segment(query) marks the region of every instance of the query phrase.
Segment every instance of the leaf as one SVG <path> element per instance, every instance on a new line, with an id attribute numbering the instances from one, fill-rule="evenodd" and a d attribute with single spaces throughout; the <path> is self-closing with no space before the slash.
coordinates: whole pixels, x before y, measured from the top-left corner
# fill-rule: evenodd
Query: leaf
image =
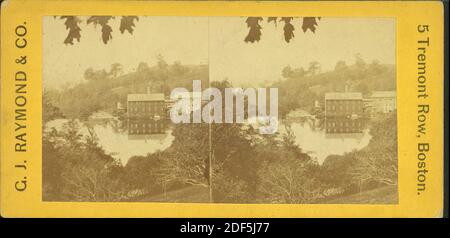
<path id="1" fill-rule="evenodd" d="M 87 24 L 93 23 L 95 25 L 100 25 L 102 28 L 102 40 L 104 44 L 107 44 L 109 40 L 113 39 L 112 38 L 112 36 L 111 32 L 113 31 L 111 27 L 111 26 L 108 25 L 108 21 L 114 17 L 111 16 L 93 16 L 89 18 L 88 17 Z"/>
<path id="2" fill-rule="evenodd" d="M 73 45 L 73 40 L 75 39 L 79 42 L 81 37 L 80 30 L 81 32 L 81 28 L 78 25 L 78 24 L 81 20 L 74 16 L 61 16 L 60 19 L 65 19 L 65 23 L 66 29 L 70 29 L 69 30 L 68 34 L 64 41 L 64 44 L 69 44 Z"/>
<path id="3" fill-rule="evenodd" d="M 112 33 L 111 35 L 112 29 L 109 25 L 104 24 L 106 25 L 103 25 L 102 30 L 102 39 L 104 44 L 107 44 L 108 41 L 112 39 Z"/>
<path id="4" fill-rule="evenodd" d="M 246 21 L 248 29 L 249 28 L 250 28 L 249 32 L 244 41 L 254 43 L 255 41 L 259 41 L 262 33 L 261 32 L 262 27 L 259 25 L 259 21 L 263 20 L 262 17 L 248 17 Z"/>
<path id="5" fill-rule="evenodd" d="M 87 23 L 88 24 L 93 23 L 95 25 L 102 25 L 100 26 L 106 25 L 111 18 L 114 18 L 111 16 L 92 16 L 88 18 Z"/>
<path id="6" fill-rule="evenodd" d="M 285 41 L 289 43 L 292 38 L 294 38 L 294 32 L 295 28 L 294 27 L 291 23 L 291 20 L 294 18 L 292 17 L 282 17 L 280 21 L 284 21 L 285 23 L 285 25 L 283 29 L 284 31 L 284 35 Z"/>
<path id="7" fill-rule="evenodd" d="M 309 28 L 311 31 L 311 32 L 315 33 L 316 27 L 318 25 L 316 19 L 316 17 L 304 17 L 302 26 L 303 32 L 306 32 Z M 318 17 L 317 17 L 319 21 L 322 18 Z"/>
<path id="8" fill-rule="evenodd" d="M 269 23 L 273 21 L 275 26 L 277 25 L 277 17 L 268 17 L 267 20 L 268 24 Z"/>
<path id="9" fill-rule="evenodd" d="M 134 20 L 139 21 L 139 18 L 136 16 L 123 16 L 121 19 L 120 25 L 120 29 L 119 29 L 122 34 L 126 31 L 127 31 L 131 34 L 132 34 L 135 26 Z"/>

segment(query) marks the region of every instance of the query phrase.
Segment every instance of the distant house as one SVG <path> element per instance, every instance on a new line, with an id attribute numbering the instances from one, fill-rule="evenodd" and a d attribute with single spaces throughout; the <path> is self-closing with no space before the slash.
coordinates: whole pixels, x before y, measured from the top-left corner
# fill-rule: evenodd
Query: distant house
<path id="1" fill-rule="evenodd" d="M 331 93 L 325 93 L 325 117 L 346 117 L 348 118 L 353 117 L 361 117 L 363 113 L 363 102 L 362 93 L 356 92 L 335 92 Z"/>
<path id="2" fill-rule="evenodd" d="M 371 107 L 372 112 L 379 113 L 388 113 L 393 111 L 396 110 L 396 91 L 373 91 L 370 97 Z"/>
<path id="3" fill-rule="evenodd" d="M 165 107 L 164 94 L 160 93 L 155 93 L 153 94 L 129 94 L 127 97 L 127 108 L 128 118 L 156 119 L 159 119 L 165 117 Z"/>

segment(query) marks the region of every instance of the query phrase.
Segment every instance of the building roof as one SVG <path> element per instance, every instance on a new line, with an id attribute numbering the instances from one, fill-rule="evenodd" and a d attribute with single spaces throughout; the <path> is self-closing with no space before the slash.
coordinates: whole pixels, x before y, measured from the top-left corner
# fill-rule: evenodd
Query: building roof
<path id="1" fill-rule="evenodd" d="M 153 94 L 128 94 L 127 97 L 127 101 L 164 101 L 164 94 L 162 93 L 155 93 Z"/>
<path id="2" fill-rule="evenodd" d="M 361 100 L 362 98 L 362 93 L 356 92 L 334 92 L 332 93 L 325 93 L 325 100 Z"/>
<path id="3" fill-rule="evenodd" d="M 371 98 L 395 98 L 396 96 L 396 91 L 374 91 L 373 93 L 372 91 Z"/>

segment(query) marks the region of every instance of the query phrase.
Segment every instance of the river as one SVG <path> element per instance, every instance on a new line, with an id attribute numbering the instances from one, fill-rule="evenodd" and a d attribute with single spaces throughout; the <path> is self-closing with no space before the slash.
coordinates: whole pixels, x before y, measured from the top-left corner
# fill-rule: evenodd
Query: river
<path id="1" fill-rule="evenodd" d="M 78 122 L 80 128 L 79 132 L 83 135 L 88 135 L 88 126 L 92 128 L 98 137 L 98 141 L 106 153 L 121 161 L 124 166 L 132 156 L 144 156 L 151 153 L 168 148 L 174 139 L 170 126 L 165 129 L 164 133 L 149 135 L 130 135 L 127 129 L 116 118 L 110 117 L 111 118 L 100 120 L 91 120 L 87 122 Z M 279 128 L 280 136 L 285 132 L 284 125 L 289 125 L 295 137 L 296 144 L 305 152 L 322 164 L 328 155 L 341 155 L 355 150 L 359 150 L 367 146 L 371 138 L 368 129 L 363 129 L 361 133 L 338 133 L 332 134 L 328 133 L 322 128 L 315 126 L 316 122 L 295 121 L 281 122 Z M 57 119 L 46 123 L 46 130 L 53 128 L 57 130 L 62 130 L 63 126 L 68 120 L 66 119 Z"/>

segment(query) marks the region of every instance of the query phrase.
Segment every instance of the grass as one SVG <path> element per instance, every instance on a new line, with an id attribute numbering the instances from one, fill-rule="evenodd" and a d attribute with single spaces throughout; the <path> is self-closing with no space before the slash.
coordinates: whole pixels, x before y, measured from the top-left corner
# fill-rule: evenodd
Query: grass
<path id="1" fill-rule="evenodd" d="M 332 198 L 333 199 L 322 199 L 316 202 L 316 204 L 398 204 L 398 195 L 396 186 L 385 186 L 355 194 Z M 144 196 L 137 200 L 139 202 L 161 202 L 184 203 L 209 203 L 209 191 L 207 187 L 197 186 L 191 186 L 167 192 L 166 194 L 161 194 L 150 196 Z"/>
<path id="2" fill-rule="evenodd" d="M 397 186 L 385 186 L 379 188 L 373 189 L 350 195 L 340 197 L 321 202 L 319 203 L 332 204 L 398 204 L 398 199 Z"/>
<path id="3" fill-rule="evenodd" d="M 140 202 L 167 202 L 190 203 L 209 203 L 209 190 L 207 187 L 199 186 L 190 186 L 187 187 L 171 191 L 165 193 L 152 196 L 145 196 L 138 200 Z"/>

